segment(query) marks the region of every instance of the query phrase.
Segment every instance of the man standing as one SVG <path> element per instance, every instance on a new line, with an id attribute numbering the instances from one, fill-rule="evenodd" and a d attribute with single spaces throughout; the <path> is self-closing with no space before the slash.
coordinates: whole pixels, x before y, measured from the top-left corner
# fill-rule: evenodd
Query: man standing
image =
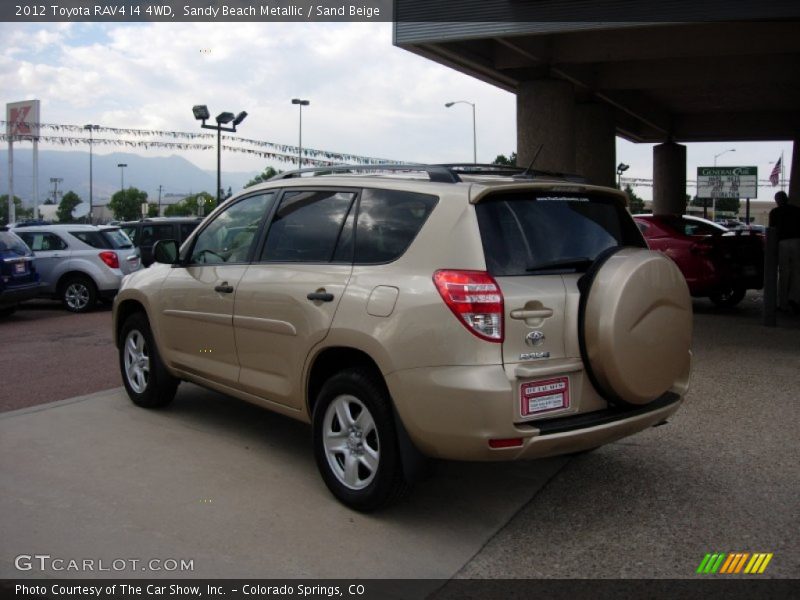
<path id="1" fill-rule="evenodd" d="M 777 207 L 771 210 L 769 214 L 769 226 L 776 228 L 777 232 L 779 251 L 778 263 L 779 269 L 778 307 L 782 311 L 800 313 L 800 207 L 789 204 L 787 194 L 783 191 L 778 191 L 774 197 Z"/>

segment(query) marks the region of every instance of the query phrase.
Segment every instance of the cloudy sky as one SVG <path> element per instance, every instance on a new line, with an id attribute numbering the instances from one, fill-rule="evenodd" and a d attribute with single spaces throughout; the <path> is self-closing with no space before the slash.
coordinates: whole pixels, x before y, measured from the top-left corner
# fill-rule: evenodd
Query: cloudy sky
<path id="1" fill-rule="evenodd" d="M 468 100 L 477 104 L 478 161 L 488 162 L 515 149 L 515 96 L 393 46 L 391 23 L 71 23 L 25 24 L 0 23 L 0 102 L 4 103 L 35 98 L 41 99 L 41 121 L 77 125 L 92 122 L 108 127 L 200 131 L 190 111 L 193 104 L 208 104 L 211 113 L 245 110 L 250 114 L 239 130 L 243 137 L 288 144 L 297 144 L 298 110 L 289 101 L 296 96 L 312 101 L 303 111 L 303 145 L 310 148 L 410 161 L 435 162 L 472 161 L 471 109 L 465 105 L 444 108 L 445 101 Z M 712 165 L 714 155 L 731 147 L 737 151 L 720 157 L 719 165 L 757 165 L 764 180 L 782 151 L 791 159 L 791 142 L 775 143 L 689 144 L 688 175 L 693 180 L 697 165 Z M 652 177 L 651 145 L 635 145 L 618 139 L 618 160 L 630 164 L 631 177 Z M 267 165 L 264 159 L 238 154 L 225 154 L 222 168 L 240 171 L 259 170 Z M 215 169 L 214 151 L 181 153 L 202 168 Z M 135 151 L 150 156 L 173 153 L 165 149 Z M 651 188 L 639 187 L 637 193 L 650 199 Z M 764 188 L 760 199 L 770 199 L 773 191 Z M 98 153 L 115 151 L 109 147 L 96 147 Z"/>

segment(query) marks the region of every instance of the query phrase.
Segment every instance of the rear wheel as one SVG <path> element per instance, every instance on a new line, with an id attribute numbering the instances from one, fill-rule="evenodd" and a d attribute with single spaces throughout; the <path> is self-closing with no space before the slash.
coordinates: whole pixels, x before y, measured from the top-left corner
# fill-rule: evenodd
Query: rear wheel
<path id="1" fill-rule="evenodd" d="M 731 287 L 723 291 L 709 296 L 712 303 L 719 308 L 730 308 L 740 303 L 745 296 L 746 290 L 742 288 L 735 287 Z"/>
<path id="2" fill-rule="evenodd" d="M 62 283 L 60 296 L 66 309 L 72 312 L 79 313 L 83 313 L 88 311 L 95 305 L 97 298 L 97 292 L 95 284 L 89 277 L 82 275 L 71 276 Z"/>
<path id="3" fill-rule="evenodd" d="M 147 408 L 155 408 L 163 406 L 172 401 L 176 392 L 179 380 L 169 374 L 158 353 L 147 318 L 141 313 L 132 314 L 125 322 L 120 333 L 119 359 L 120 369 L 125 388 L 130 398 L 136 405 Z"/>
<path id="4" fill-rule="evenodd" d="M 356 510 L 367 511 L 375 510 L 395 501 L 403 495 L 409 487 L 404 477 L 390 400 L 384 386 L 366 371 L 350 369 L 334 375 L 322 387 L 313 413 L 313 439 L 316 462 L 327 487 L 342 503 Z"/>

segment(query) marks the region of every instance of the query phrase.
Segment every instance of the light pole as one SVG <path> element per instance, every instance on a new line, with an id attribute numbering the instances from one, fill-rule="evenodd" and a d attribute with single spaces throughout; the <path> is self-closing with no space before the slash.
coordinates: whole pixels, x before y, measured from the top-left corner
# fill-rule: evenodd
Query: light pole
<path id="1" fill-rule="evenodd" d="M 248 114 L 246 111 L 241 111 L 237 116 L 230 112 L 223 112 L 216 116 L 217 125 L 209 125 L 205 122 L 210 118 L 210 114 L 206 105 L 194 105 L 192 111 L 196 120 L 202 121 L 201 128 L 211 129 L 217 131 L 217 188 L 216 197 L 218 206 L 221 201 L 222 188 L 221 181 L 221 131 L 236 132 L 236 127 L 245 119 Z M 224 127 L 227 123 L 231 123 L 231 127 Z"/>
<path id="2" fill-rule="evenodd" d="M 618 187 L 620 190 L 622 189 L 621 184 L 621 174 L 626 171 L 631 167 L 623 162 L 619 163 L 617 167 L 616 172 L 618 176 Z"/>
<path id="3" fill-rule="evenodd" d="M 467 104 L 472 107 L 473 127 L 473 164 L 477 164 L 477 150 L 476 127 L 476 104 L 468 101 L 459 100 L 461 101 L 453 101 L 445 103 L 445 107 L 449 108 L 456 104 Z"/>
<path id="4" fill-rule="evenodd" d="M 58 194 L 59 196 L 58 187 L 59 183 L 63 182 L 63 178 L 59 178 L 51 177 L 49 182 L 52 183 L 54 187 L 53 192 L 53 198 L 54 204 L 58 204 Z"/>
<path id="5" fill-rule="evenodd" d="M 90 161 L 90 165 L 89 173 L 90 177 L 89 188 L 89 210 L 88 214 L 89 218 L 89 224 L 93 223 L 93 130 L 100 130 L 100 126 L 95 124 L 86 124 L 83 128 L 89 131 Z"/>
<path id="6" fill-rule="evenodd" d="M 712 196 L 712 221 L 716 221 L 716 192 L 714 192 Z M 735 148 L 731 148 L 719 153 L 714 155 L 714 167 L 718 166 L 717 165 L 717 159 L 721 156 L 727 153 L 731 152 L 735 152 L 736 150 Z"/>
<path id="7" fill-rule="evenodd" d="M 310 101 L 304 99 L 294 98 L 290 101 L 294 105 L 298 105 L 299 109 L 299 135 L 298 158 L 298 169 L 302 168 L 301 167 L 302 155 L 302 107 L 310 105 Z"/>
<path id="8" fill-rule="evenodd" d="M 128 166 L 126 163 L 119 163 L 116 165 L 120 168 L 121 176 L 121 189 L 122 195 L 121 200 L 124 200 L 124 168 Z"/>

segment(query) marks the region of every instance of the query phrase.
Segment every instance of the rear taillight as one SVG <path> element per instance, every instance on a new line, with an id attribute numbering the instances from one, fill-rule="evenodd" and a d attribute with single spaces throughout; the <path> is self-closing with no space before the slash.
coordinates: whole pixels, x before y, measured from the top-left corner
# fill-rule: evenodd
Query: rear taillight
<path id="1" fill-rule="evenodd" d="M 100 258 L 109 268 L 119 268 L 119 260 L 117 254 L 114 252 L 108 251 L 104 251 L 98 254 Z"/>
<path id="2" fill-rule="evenodd" d="M 501 290 L 492 276 L 483 271 L 439 270 L 434 274 L 433 279 L 437 289 L 447 305 L 467 329 L 480 338 L 489 341 L 499 343 L 503 341 L 503 298 Z"/>

